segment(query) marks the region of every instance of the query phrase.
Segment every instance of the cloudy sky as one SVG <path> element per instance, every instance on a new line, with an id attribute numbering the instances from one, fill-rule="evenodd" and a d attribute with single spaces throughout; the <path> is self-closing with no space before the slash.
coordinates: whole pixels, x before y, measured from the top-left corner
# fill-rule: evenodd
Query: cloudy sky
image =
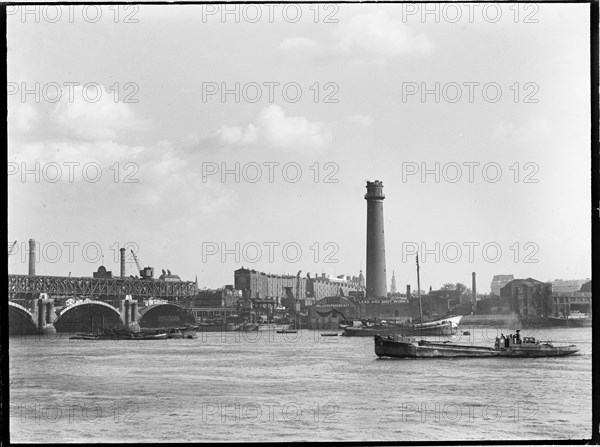
<path id="1" fill-rule="evenodd" d="M 418 249 L 422 262 L 422 288 L 437 288 L 448 282 L 470 283 L 472 270 L 478 273 L 479 291 L 487 293 L 494 273 L 547 280 L 585 278 L 591 276 L 590 175 L 589 7 L 584 4 L 427 5 L 305 5 L 297 6 L 163 6 L 59 7 L 26 11 L 14 6 L 8 20 L 8 87 L 9 91 L 8 240 L 18 242 L 8 264 L 10 273 L 27 273 L 26 242 L 30 237 L 40 242 L 37 274 L 88 276 L 102 264 L 118 273 L 117 246 L 134 247 L 142 263 L 197 281 L 202 288 L 233 283 L 233 270 L 243 265 L 274 273 L 316 273 L 356 275 L 365 267 L 366 224 L 365 181 L 383 180 L 388 285 L 393 270 L 400 288 L 416 282 L 414 254 Z M 135 274 L 135 266 L 128 256 L 127 274 Z"/>

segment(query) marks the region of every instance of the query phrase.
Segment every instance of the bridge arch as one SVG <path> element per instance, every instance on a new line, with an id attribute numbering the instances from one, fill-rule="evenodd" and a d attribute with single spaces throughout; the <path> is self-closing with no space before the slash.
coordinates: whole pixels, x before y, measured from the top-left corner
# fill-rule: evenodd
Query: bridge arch
<path id="1" fill-rule="evenodd" d="M 119 310 L 104 302 L 92 300 L 87 300 L 74 303 L 62 309 L 54 323 L 57 332 L 93 332 L 102 329 L 118 328 L 123 326 L 123 324 Z"/>
<path id="2" fill-rule="evenodd" d="M 9 335 L 28 334 L 37 332 L 37 326 L 32 313 L 24 307 L 16 303 L 9 301 Z"/>
<path id="3" fill-rule="evenodd" d="M 186 324 L 195 324 L 195 318 L 191 311 L 175 303 L 159 303 L 140 309 L 140 313 L 139 326 L 145 328 L 172 327 L 182 326 Z"/>

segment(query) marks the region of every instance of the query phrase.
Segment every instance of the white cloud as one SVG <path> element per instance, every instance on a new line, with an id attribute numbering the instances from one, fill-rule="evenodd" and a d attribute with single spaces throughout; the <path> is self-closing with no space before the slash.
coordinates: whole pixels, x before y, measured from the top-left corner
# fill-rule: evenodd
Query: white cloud
<path id="1" fill-rule="evenodd" d="M 90 88 L 84 92 L 83 86 L 75 86 L 73 96 L 63 95 L 52 112 L 53 117 L 63 134 L 68 137 L 81 139 L 89 141 L 108 140 L 118 140 L 120 132 L 131 129 L 138 128 L 143 124 L 136 117 L 130 105 L 122 102 L 115 102 L 112 93 L 100 85 L 100 89 Z M 99 99 L 95 102 L 91 102 L 98 95 Z"/>
<path id="2" fill-rule="evenodd" d="M 258 138 L 258 128 L 250 123 L 245 129 L 241 127 L 230 127 L 222 125 L 216 133 L 217 136 L 220 143 L 224 145 L 245 146 L 254 144 Z"/>
<path id="3" fill-rule="evenodd" d="M 350 57 L 350 63 L 355 66 L 370 66 L 374 64 L 385 66 L 390 62 L 390 58 L 411 54 L 425 55 L 430 54 L 435 48 L 435 42 L 425 34 L 415 32 L 411 26 L 402 22 L 401 18 L 396 18 L 383 11 L 378 11 L 373 13 L 359 14 L 345 18 L 338 23 L 331 33 L 330 39 L 322 42 L 312 38 L 300 37 L 288 37 L 279 44 L 280 49 L 295 54 L 302 54 L 321 59 L 325 57 Z"/>
<path id="4" fill-rule="evenodd" d="M 277 105 L 270 105 L 260 111 L 254 123 L 250 123 L 246 127 L 222 125 L 213 135 L 220 146 L 247 147 L 270 147 L 274 149 L 295 150 L 318 152 L 329 145 L 332 139 L 332 133 L 323 122 L 312 122 L 301 116 L 287 116 L 282 108 Z"/>
<path id="5" fill-rule="evenodd" d="M 282 108 L 276 105 L 272 105 L 260 111 L 258 121 L 266 139 L 273 146 L 284 148 L 291 148 L 296 147 L 300 148 L 320 150 L 329 144 L 332 138 L 330 131 L 326 130 L 323 122 L 310 122 L 306 118 L 299 116 L 286 116 Z"/>
<path id="6" fill-rule="evenodd" d="M 415 53 L 428 54 L 434 49 L 434 43 L 426 35 L 414 33 L 410 27 L 399 19 L 392 18 L 382 10 L 374 13 L 360 14 L 340 22 L 334 33 L 337 38 L 337 44 L 340 51 L 347 53 L 359 50 L 365 51 L 374 55 L 387 56 L 392 56 Z"/>

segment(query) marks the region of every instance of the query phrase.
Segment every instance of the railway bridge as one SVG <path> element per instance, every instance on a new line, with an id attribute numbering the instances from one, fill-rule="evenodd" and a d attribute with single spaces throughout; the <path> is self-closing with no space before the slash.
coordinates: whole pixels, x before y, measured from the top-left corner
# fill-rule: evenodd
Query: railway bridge
<path id="1" fill-rule="evenodd" d="M 180 305 L 183 300 L 196 294 L 197 286 L 196 282 L 180 281 L 169 282 L 158 280 L 123 278 L 58 277 L 53 276 L 9 275 L 9 317 L 10 333 L 14 335 L 45 332 L 85 332 L 100 328 L 135 327 L 160 327 L 177 326 L 195 321 L 192 311 Z"/>

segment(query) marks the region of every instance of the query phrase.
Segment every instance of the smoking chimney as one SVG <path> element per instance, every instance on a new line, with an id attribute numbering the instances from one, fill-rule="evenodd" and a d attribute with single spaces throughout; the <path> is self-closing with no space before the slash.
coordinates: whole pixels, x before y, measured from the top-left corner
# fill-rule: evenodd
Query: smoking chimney
<path id="1" fill-rule="evenodd" d="M 36 243 L 34 239 L 30 239 L 29 242 L 29 276 L 35 276 L 36 250 Z"/>
<path id="2" fill-rule="evenodd" d="M 122 278 L 125 277 L 125 255 L 126 249 L 124 248 L 120 248 L 120 275 Z"/>
<path id="3" fill-rule="evenodd" d="M 474 272 L 472 272 L 472 303 L 475 307 L 476 303 L 476 273 Z"/>
<path id="4" fill-rule="evenodd" d="M 383 193 L 383 183 L 377 180 L 373 182 L 367 181 L 367 192 L 364 197 L 367 201 L 367 249 L 366 272 L 366 297 L 387 297 L 385 257 L 385 245 L 383 211 L 383 200 L 385 197 Z"/>

